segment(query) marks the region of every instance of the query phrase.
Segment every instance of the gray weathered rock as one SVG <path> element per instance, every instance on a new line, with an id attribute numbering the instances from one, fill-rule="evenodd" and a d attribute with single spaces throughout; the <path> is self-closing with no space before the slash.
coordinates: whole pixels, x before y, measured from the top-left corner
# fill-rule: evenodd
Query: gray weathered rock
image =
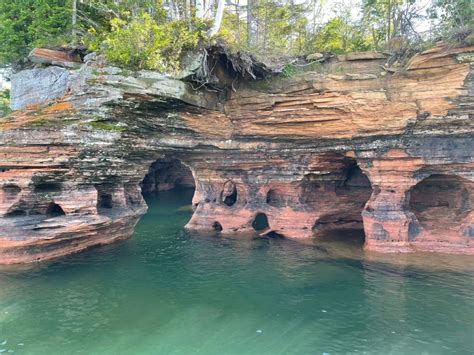
<path id="1" fill-rule="evenodd" d="M 325 56 L 321 53 L 311 53 L 313 54 L 309 54 L 306 58 L 307 61 L 315 61 L 323 58 Z"/>
<path id="2" fill-rule="evenodd" d="M 11 80 L 12 84 L 10 106 L 12 110 L 17 110 L 29 106 L 27 105 L 44 103 L 62 96 L 65 94 L 69 84 L 70 75 L 68 70 L 54 66 L 51 67 L 25 70 L 13 75 Z"/>
<path id="3" fill-rule="evenodd" d="M 85 58 L 83 59 L 85 63 L 91 61 L 96 61 L 97 59 L 97 53 L 95 52 L 91 52 L 93 53 L 90 53 L 83 57 Z"/>

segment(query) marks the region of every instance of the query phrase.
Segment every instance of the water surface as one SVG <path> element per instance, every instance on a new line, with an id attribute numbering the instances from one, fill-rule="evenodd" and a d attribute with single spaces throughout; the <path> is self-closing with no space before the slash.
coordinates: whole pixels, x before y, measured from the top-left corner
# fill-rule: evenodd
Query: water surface
<path id="1" fill-rule="evenodd" d="M 363 253 L 356 234 L 349 233 L 317 242 L 303 244 L 284 239 L 266 238 L 227 238 L 186 234 L 182 228 L 190 216 L 190 212 L 179 207 L 189 203 L 192 191 L 162 193 L 149 201 L 150 209 L 140 222 L 132 239 L 123 243 L 95 249 L 53 262 L 27 267 L 3 267 L 0 271 L 0 352 L 24 354 L 327 354 L 354 353 L 377 354 L 469 354 L 474 352 L 474 267 L 472 258 L 440 255 L 382 256 Z"/>

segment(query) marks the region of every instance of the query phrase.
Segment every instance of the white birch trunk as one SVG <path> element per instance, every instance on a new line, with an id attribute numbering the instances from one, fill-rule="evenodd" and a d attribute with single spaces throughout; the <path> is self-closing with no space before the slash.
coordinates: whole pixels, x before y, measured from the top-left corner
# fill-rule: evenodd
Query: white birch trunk
<path id="1" fill-rule="evenodd" d="M 202 19 L 204 18 L 204 0 L 196 0 L 196 17 Z"/>
<path id="2" fill-rule="evenodd" d="M 225 0 L 218 0 L 218 5 L 217 10 L 215 16 L 214 22 L 208 34 L 211 37 L 217 34 L 220 28 L 223 16 L 223 14 L 225 6 Z"/>
<path id="3" fill-rule="evenodd" d="M 72 38 L 74 42 L 76 38 L 77 14 L 77 0 L 73 0 L 72 3 L 72 20 L 71 18 L 72 26 Z"/>

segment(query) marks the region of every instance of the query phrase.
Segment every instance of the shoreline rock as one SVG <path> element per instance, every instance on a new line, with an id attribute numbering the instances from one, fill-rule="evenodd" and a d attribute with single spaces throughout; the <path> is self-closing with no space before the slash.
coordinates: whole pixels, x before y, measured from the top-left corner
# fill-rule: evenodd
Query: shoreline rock
<path id="1" fill-rule="evenodd" d="M 315 71 L 299 73 L 290 78 L 278 77 L 258 81 L 236 80 L 233 89 L 224 94 L 193 88 L 192 84 L 149 72 L 129 73 L 119 68 L 108 70 L 98 60 L 88 61 L 78 70 L 69 71 L 61 86 L 46 78 L 41 93 L 32 85 L 24 85 L 21 102 L 35 103 L 0 120 L 0 264 L 32 262 L 49 259 L 130 237 L 136 222 L 147 211 L 141 190 L 163 190 L 181 184 L 194 185 L 193 215 L 186 228 L 193 231 L 243 235 L 269 233 L 290 238 L 315 238 L 329 231 L 344 229 L 365 229 L 365 250 L 395 253 L 426 251 L 474 255 L 472 198 L 474 193 L 473 84 L 472 63 L 458 60 L 458 56 L 473 53 L 474 47 L 454 48 L 440 46 L 414 57 L 403 71 L 381 75 L 380 69 L 385 60 L 373 55 L 367 58 L 358 54 L 351 60 L 329 59 Z M 41 75 L 67 69 L 51 66 L 41 70 Z"/>

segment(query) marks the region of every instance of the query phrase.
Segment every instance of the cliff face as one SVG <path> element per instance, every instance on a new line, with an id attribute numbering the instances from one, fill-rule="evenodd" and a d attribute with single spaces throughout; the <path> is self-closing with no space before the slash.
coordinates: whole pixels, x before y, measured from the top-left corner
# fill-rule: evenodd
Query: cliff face
<path id="1" fill-rule="evenodd" d="M 321 64 L 318 68 L 291 77 L 239 83 L 225 100 L 219 93 L 193 89 L 192 84 L 171 79 L 152 72 L 129 74 L 116 68 L 102 66 L 100 61 L 89 60 L 78 70 L 57 69 L 36 69 L 37 73 L 20 73 L 17 81 L 35 77 L 44 92 L 16 91 L 17 100 L 28 102 L 28 95 L 51 101 L 15 112 L 0 122 L 0 263 L 22 263 L 51 258 L 130 237 L 139 218 L 147 209 L 141 193 L 169 189 L 177 185 L 196 187 L 193 202 L 194 213 L 186 229 L 225 234 L 275 233 L 290 238 L 311 238 L 336 229 L 365 229 L 366 250 L 388 252 L 431 251 L 474 254 L 474 215 L 472 208 L 474 186 L 473 93 L 472 48 L 451 48 L 440 46 L 412 58 L 407 67 L 394 73 L 381 70 L 386 58 L 372 53 L 346 55 Z M 57 87 L 47 70 L 60 74 L 62 87 Z M 59 93 L 44 99 L 49 92 Z"/>

